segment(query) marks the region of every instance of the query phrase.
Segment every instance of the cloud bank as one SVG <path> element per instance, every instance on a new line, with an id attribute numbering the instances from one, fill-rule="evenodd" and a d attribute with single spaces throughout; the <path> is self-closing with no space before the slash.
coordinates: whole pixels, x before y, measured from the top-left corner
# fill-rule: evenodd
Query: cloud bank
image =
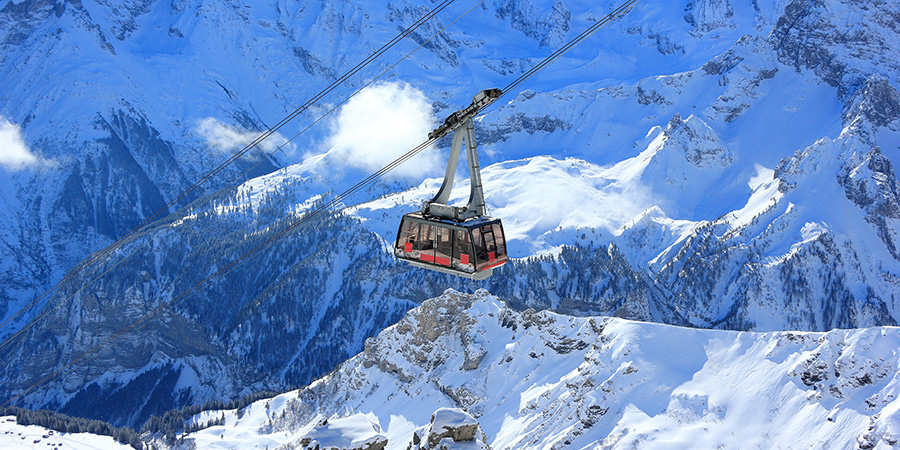
<path id="1" fill-rule="evenodd" d="M 22 133 L 21 128 L 17 125 L 0 116 L 0 166 L 11 171 L 19 171 L 31 167 L 47 165 L 49 162 L 33 154 L 25 142 Z"/>
<path id="2" fill-rule="evenodd" d="M 199 121 L 196 130 L 211 148 L 222 153 L 234 153 L 244 148 L 260 136 L 263 131 L 248 131 L 242 128 L 226 124 L 212 117 L 208 117 Z M 295 150 L 293 144 L 288 144 L 288 139 L 278 133 L 274 133 L 255 147 L 254 151 L 259 150 L 268 153 L 273 151 L 283 145 L 283 151 L 287 153 Z"/>
<path id="3" fill-rule="evenodd" d="M 406 83 L 398 82 L 386 82 L 371 86 L 354 96 L 339 112 L 331 127 L 331 135 L 327 141 L 331 148 L 330 154 L 347 165 L 369 171 L 376 171 L 426 140 L 435 123 L 431 104 L 423 92 Z M 441 165 L 439 153 L 433 150 L 427 150 L 395 169 L 391 174 L 407 177 L 422 177 L 435 172 Z"/>

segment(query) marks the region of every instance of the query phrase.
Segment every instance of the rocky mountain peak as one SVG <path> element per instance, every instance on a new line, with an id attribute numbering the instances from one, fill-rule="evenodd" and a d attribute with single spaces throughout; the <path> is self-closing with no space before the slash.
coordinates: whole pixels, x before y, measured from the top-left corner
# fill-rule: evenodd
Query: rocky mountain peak
<path id="1" fill-rule="evenodd" d="M 900 94 L 887 78 L 882 76 L 872 76 L 866 81 L 846 105 L 844 109 L 844 126 L 861 125 L 857 122 L 861 119 L 876 127 L 890 127 L 895 130 L 900 130 Z"/>
<path id="2" fill-rule="evenodd" d="M 485 290 L 477 290 L 474 295 L 466 295 L 449 288 L 443 295 L 423 302 L 415 314 L 406 315 L 402 320 L 390 329 L 404 341 L 398 353 L 407 360 L 419 362 L 419 369 L 430 370 L 437 364 L 454 359 L 454 355 L 464 355 L 460 370 L 475 370 L 485 355 L 483 331 L 473 327 L 477 322 L 469 311 L 475 301 L 484 301 L 494 298 Z M 370 337 L 366 342 L 362 356 L 364 363 L 367 367 L 375 365 L 387 372 L 394 373 L 401 379 L 412 379 L 416 374 L 404 372 L 401 365 L 396 365 L 395 342 L 387 348 L 382 347 L 383 342 Z M 456 336 L 451 347 L 437 345 L 437 339 Z"/>
<path id="3" fill-rule="evenodd" d="M 848 99 L 865 80 L 873 74 L 880 74 L 896 82 L 900 60 L 895 59 L 900 42 L 895 38 L 899 28 L 895 9 L 890 3 L 863 4 L 855 0 L 830 1 L 818 0 L 792 0 L 785 6 L 783 15 L 779 18 L 769 37 L 782 62 L 797 69 L 808 69 L 814 71 L 823 81 L 838 88 L 838 92 L 842 99 Z"/>
<path id="4" fill-rule="evenodd" d="M 424 308 L 412 310 L 405 319 L 441 323 L 448 317 L 467 318 L 487 339 L 485 359 L 475 370 L 460 370 L 461 355 L 447 355 L 438 351 L 423 356 L 433 361 L 411 359 L 412 354 L 398 357 L 413 336 L 392 326 L 378 335 L 370 345 L 385 350 L 377 358 L 388 359 L 412 376 L 404 379 L 394 370 L 368 364 L 372 355 L 352 358 L 310 386 L 254 403 L 238 411 L 208 412 L 203 417 L 224 417 L 225 426 L 217 426 L 184 435 L 186 444 L 202 448 L 213 444 L 251 447 L 265 441 L 291 449 L 299 430 L 311 430 L 319 439 L 343 429 L 342 439 L 381 435 L 391 443 L 385 447 L 418 450 L 592 448 L 601 445 L 611 449 L 645 448 L 661 439 L 687 447 L 697 444 L 696 430 L 703 427 L 702 447 L 737 446 L 756 438 L 763 447 L 795 446 L 825 436 L 842 448 L 849 448 L 859 439 L 875 443 L 895 441 L 893 412 L 900 402 L 893 393 L 893 376 L 900 363 L 894 349 L 900 340 L 897 329 L 836 330 L 826 333 L 779 332 L 763 333 L 704 330 L 602 317 L 574 317 L 545 312 L 516 312 L 486 293 L 470 294 L 447 292 Z M 448 329 L 429 340 L 436 348 L 455 348 L 460 344 L 457 330 Z M 365 446 L 343 444 L 319 448 L 357 449 Z M 370 445 L 384 441 L 379 437 L 366 442 Z"/>
<path id="5" fill-rule="evenodd" d="M 510 20 L 511 26 L 528 37 L 539 41 L 540 46 L 555 46 L 561 44 L 570 28 L 571 13 L 563 0 L 555 0 L 548 11 L 545 5 L 536 4 L 530 0 L 519 1 L 511 0 L 495 0 L 494 4 L 496 16 L 502 20 Z"/>
<path id="6" fill-rule="evenodd" d="M 895 259 L 900 260 L 900 185 L 893 169 L 891 160 L 884 155 L 879 147 L 874 147 L 865 155 L 848 162 L 838 176 L 838 183 L 844 188 L 847 198 L 866 212 L 866 219 L 876 230 L 880 238 L 890 253 Z"/>
<path id="7" fill-rule="evenodd" d="M 728 26 L 734 26 L 730 20 L 735 14 L 730 4 L 729 0 L 691 0 L 685 8 L 684 20 L 701 32 L 706 32 L 718 28 Z"/>
<path id="8" fill-rule="evenodd" d="M 733 160 L 733 154 L 723 146 L 714 130 L 702 119 L 692 114 L 688 118 L 682 120 L 680 113 L 676 113 L 669 122 L 664 132 L 667 137 L 664 147 L 677 148 L 688 163 L 697 168 L 711 168 L 728 166 Z"/>

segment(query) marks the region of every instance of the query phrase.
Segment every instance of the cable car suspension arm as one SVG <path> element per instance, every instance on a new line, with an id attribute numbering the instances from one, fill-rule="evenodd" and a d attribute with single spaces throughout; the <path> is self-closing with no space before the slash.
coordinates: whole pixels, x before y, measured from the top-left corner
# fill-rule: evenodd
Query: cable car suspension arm
<path id="1" fill-rule="evenodd" d="M 473 118 L 477 115 L 479 111 L 493 103 L 503 93 L 498 89 L 486 89 L 475 95 L 471 105 L 452 114 L 445 120 L 443 124 L 428 135 L 429 139 L 435 140 L 446 135 L 452 131 L 454 135 L 449 158 L 443 182 L 436 196 L 424 204 L 422 211 L 424 215 L 459 221 L 480 217 L 486 214 L 484 197 L 474 132 Z M 448 205 L 463 141 L 465 142 L 470 179 L 470 196 L 466 207 L 456 207 Z"/>

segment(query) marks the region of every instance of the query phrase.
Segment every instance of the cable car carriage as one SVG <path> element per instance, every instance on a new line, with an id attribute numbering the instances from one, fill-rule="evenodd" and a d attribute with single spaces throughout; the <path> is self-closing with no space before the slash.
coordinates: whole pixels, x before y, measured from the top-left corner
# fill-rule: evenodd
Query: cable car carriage
<path id="1" fill-rule="evenodd" d="M 401 221 L 394 250 L 396 257 L 418 267 L 464 277 L 475 280 L 483 280 L 492 275 L 492 270 L 508 262 L 506 243 L 501 220 L 487 216 L 475 141 L 473 119 L 478 112 L 501 96 L 500 89 L 488 89 L 477 94 L 470 106 L 449 116 L 442 125 L 428 135 L 429 139 L 436 140 L 452 132 L 454 136 L 444 180 L 436 196 L 425 203 L 421 211 L 405 214 Z M 468 203 L 465 207 L 449 206 L 448 202 L 463 142 L 465 142 L 470 179 L 471 191 Z"/>

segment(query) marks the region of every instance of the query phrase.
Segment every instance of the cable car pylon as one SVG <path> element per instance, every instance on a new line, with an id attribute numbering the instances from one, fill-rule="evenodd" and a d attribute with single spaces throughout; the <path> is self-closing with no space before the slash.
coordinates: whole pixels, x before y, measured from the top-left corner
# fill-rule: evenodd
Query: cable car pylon
<path id="1" fill-rule="evenodd" d="M 450 154 L 443 182 L 435 197 L 425 203 L 420 211 L 405 214 L 401 221 L 394 250 L 395 257 L 417 267 L 464 277 L 474 280 L 483 280 L 491 276 L 494 269 L 506 263 L 508 259 L 501 219 L 487 216 L 476 143 L 474 133 L 474 118 L 479 111 L 496 101 L 502 94 L 501 89 L 487 89 L 476 94 L 471 105 L 450 115 L 440 126 L 428 135 L 429 140 L 434 141 L 454 132 Z M 448 204 L 463 143 L 465 143 L 470 180 L 470 196 L 467 204 L 462 207 Z"/>

